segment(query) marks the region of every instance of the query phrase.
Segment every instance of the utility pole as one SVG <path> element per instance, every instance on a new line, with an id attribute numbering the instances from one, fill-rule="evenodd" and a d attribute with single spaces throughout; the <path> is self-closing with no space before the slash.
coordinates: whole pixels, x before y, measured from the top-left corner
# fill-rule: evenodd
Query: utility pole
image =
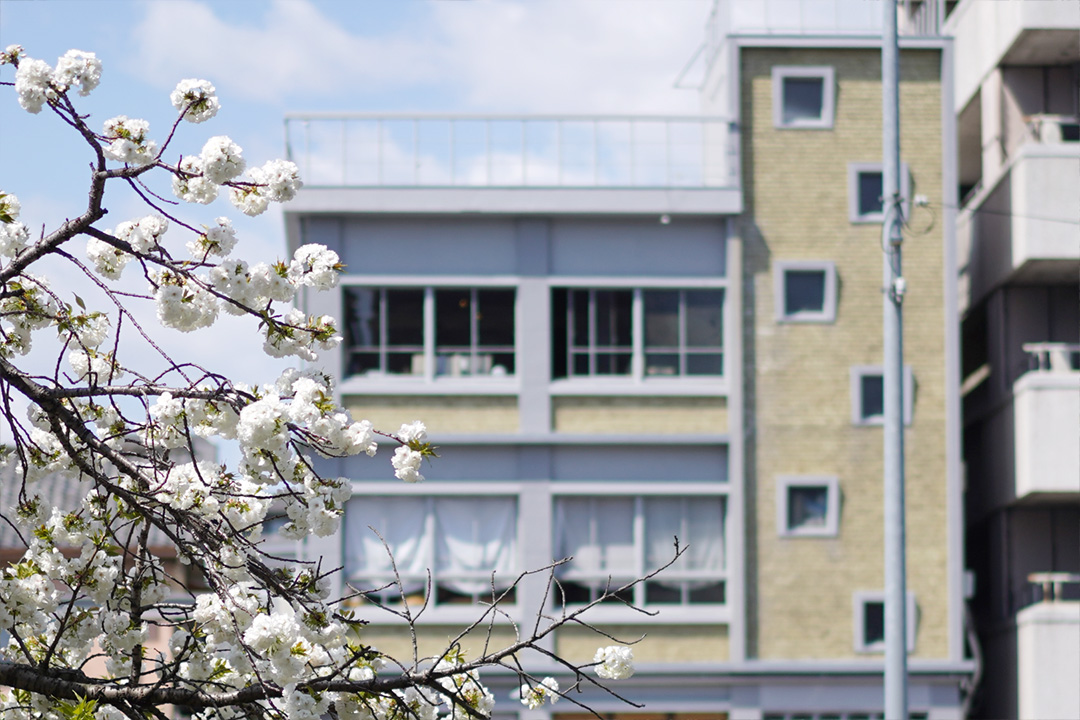
<path id="1" fill-rule="evenodd" d="M 884 670 L 885 720 L 907 720 L 907 657 L 905 501 L 902 306 L 906 285 L 901 272 L 902 217 L 899 118 L 899 59 L 896 0 L 885 0 L 882 40 L 883 147 L 883 225 L 882 232 L 884 299 L 883 304 L 884 476 L 885 666 Z"/>

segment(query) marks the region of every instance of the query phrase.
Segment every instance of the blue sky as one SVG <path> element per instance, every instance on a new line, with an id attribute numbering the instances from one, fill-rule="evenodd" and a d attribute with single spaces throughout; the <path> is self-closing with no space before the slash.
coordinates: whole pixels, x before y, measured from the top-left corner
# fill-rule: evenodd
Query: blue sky
<path id="1" fill-rule="evenodd" d="M 79 98 L 79 107 L 92 115 L 91 127 L 119 114 L 148 119 L 152 135 L 161 141 L 174 116 L 167 95 L 181 78 L 205 78 L 217 85 L 222 112 L 207 124 L 183 126 L 167 159 L 199 150 L 208 136 L 225 134 L 241 145 L 250 165 L 283 155 L 283 115 L 294 111 L 425 111 L 491 113 L 696 113 L 697 93 L 673 88 L 673 82 L 701 44 L 712 0 L 0 0 L 0 48 L 14 43 L 51 64 L 70 47 L 94 52 L 104 61 L 103 83 L 89 98 Z M 18 106 L 11 87 L 0 87 L 0 190 L 17 194 L 23 205 L 22 219 L 36 233 L 78 213 L 85 203 L 88 149 L 47 112 L 32 117 Z M 281 364 L 263 358 L 251 326 L 232 319 L 193 336 L 159 329 L 154 335 L 168 351 L 212 365 L 214 369 L 254 383 L 269 380 Z M 272 260 L 283 255 L 283 227 L 279 209 L 250 221 L 220 199 L 208 208 L 188 206 L 177 209 L 199 223 L 224 213 L 233 218 L 242 240 L 237 253 L 251 261 Z M 130 192 L 106 196 L 110 213 L 102 228 L 147 214 Z M 56 268 L 59 278 L 76 289 L 81 281 L 66 268 Z M 0 68 L 0 80 L 14 80 L 11 67 Z M 152 308 L 143 308 L 139 314 L 151 321 Z M 237 337 L 251 337 L 251 344 L 234 344 Z"/>

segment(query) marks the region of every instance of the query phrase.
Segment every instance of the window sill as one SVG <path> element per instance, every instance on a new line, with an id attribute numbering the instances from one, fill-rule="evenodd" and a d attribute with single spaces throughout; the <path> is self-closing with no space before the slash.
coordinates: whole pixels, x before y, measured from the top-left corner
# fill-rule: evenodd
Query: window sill
<path id="1" fill-rule="evenodd" d="M 416 618 L 415 613 L 419 612 L 422 606 L 409 606 L 414 614 L 413 622 L 418 626 L 434 626 L 451 625 L 464 627 L 477 622 L 488 608 L 484 606 L 469 605 L 454 607 L 428 607 Z M 392 626 L 403 625 L 406 621 L 390 612 L 400 610 L 390 605 L 386 611 L 372 604 L 362 604 L 350 609 L 357 611 L 370 626 Z M 480 624 L 482 628 L 492 624 L 496 627 L 513 628 L 515 623 L 520 621 L 521 610 L 517 604 L 499 605 L 499 612 L 489 613 Z"/>
<path id="2" fill-rule="evenodd" d="M 648 605 L 642 608 L 653 615 L 638 612 L 622 606 L 598 606 L 591 609 L 583 616 L 589 623 L 596 624 L 642 625 L 724 624 L 731 624 L 731 611 L 728 605 L 703 605 Z M 566 609 L 567 614 L 580 609 L 582 605 L 568 605 Z M 554 608 L 549 614 L 557 618 L 560 614 L 561 608 Z"/>
<path id="3" fill-rule="evenodd" d="M 437 378 L 431 380 L 421 377 L 389 377 L 385 376 L 377 378 L 352 376 L 340 382 L 337 389 L 341 395 L 485 395 L 517 395 L 520 391 L 520 383 L 516 377 Z"/>
<path id="4" fill-rule="evenodd" d="M 727 396 L 729 392 L 727 379 L 720 376 L 699 376 L 692 378 L 651 378 L 640 380 L 629 378 L 591 378 L 557 380 L 550 382 L 549 391 L 552 396 L 699 396 L 718 397 Z"/>

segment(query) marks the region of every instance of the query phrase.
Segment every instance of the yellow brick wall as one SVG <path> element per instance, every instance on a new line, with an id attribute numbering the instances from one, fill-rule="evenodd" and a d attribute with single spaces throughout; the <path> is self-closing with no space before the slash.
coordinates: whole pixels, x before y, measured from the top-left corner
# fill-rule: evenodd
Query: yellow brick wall
<path id="1" fill-rule="evenodd" d="M 413 647 L 410 632 L 404 624 L 390 625 L 367 625 L 359 631 L 360 641 L 373 647 L 383 653 L 404 663 L 413 658 Z M 486 626 L 477 628 L 463 638 L 460 643 L 468 659 L 475 659 L 483 655 L 486 646 L 488 652 L 504 649 L 517 641 L 517 637 L 512 627 L 506 624 L 498 624 L 489 632 Z M 416 626 L 417 647 L 421 658 L 433 657 L 447 650 L 450 644 L 468 625 L 463 624 L 454 626 Z"/>
<path id="2" fill-rule="evenodd" d="M 401 425 L 418 419 L 423 420 L 431 434 L 451 434 L 474 433 L 494 434 L 515 433 L 519 427 L 517 397 L 495 396 L 346 396 L 342 403 L 352 414 L 354 418 L 370 420 L 378 431 L 395 433 Z"/>
<path id="3" fill-rule="evenodd" d="M 632 625 L 597 626 L 606 633 L 622 640 L 629 641 L 646 636 L 633 649 L 635 663 L 670 662 L 720 662 L 729 660 L 729 646 L 728 629 L 727 625 L 656 625 L 650 626 Z M 610 639 L 588 628 L 567 625 L 556 632 L 556 648 L 559 655 L 572 662 L 581 663 L 591 662 L 598 647 L 617 644 Z"/>
<path id="4" fill-rule="evenodd" d="M 723 433 L 728 431 L 728 423 L 726 398 L 614 397 L 575 397 L 553 397 L 552 406 L 553 429 L 557 432 L 577 433 L 614 434 L 624 433 L 673 434 Z"/>
<path id="5" fill-rule="evenodd" d="M 747 453 L 751 473 L 748 566 L 749 650 L 760 658 L 840 658 L 854 656 L 852 592 L 883 589 L 882 430 L 851 425 L 849 367 L 882 364 L 882 318 L 880 225 L 859 225 L 848 222 L 848 162 L 881 162 L 880 54 L 870 50 L 744 49 L 742 67 L 743 151 L 746 209 L 739 229 L 745 243 L 745 303 L 752 314 L 743 339 L 754 370 L 748 392 L 748 423 L 756 429 Z M 903 264 L 909 288 L 904 308 L 905 362 L 912 366 L 916 382 L 914 424 L 906 432 L 909 590 L 916 592 L 920 614 L 915 658 L 947 656 L 943 272 L 940 55 L 935 51 L 904 51 L 901 56 L 902 159 L 911 166 L 912 192 L 928 196 L 938 215 L 916 208 L 905 241 Z M 773 128 L 771 70 L 774 65 L 828 65 L 836 69 L 836 118 L 834 130 L 778 130 Z M 838 276 L 838 308 L 835 324 L 779 324 L 774 320 L 772 263 L 777 260 L 834 260 Z M 836 475 L 841 487 L 840 534 L 834 539 L 777 537 L 775 477 L 784 474 Z"/>

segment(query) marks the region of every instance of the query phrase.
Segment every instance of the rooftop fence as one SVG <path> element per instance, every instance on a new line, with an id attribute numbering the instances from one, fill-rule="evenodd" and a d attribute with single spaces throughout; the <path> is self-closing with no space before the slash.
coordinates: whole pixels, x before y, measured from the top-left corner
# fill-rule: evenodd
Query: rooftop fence
<path id="1" fill-rule="evenodd" d="M 465 187 L 730 188 L 739 186 L 739 140 L 737 128 L 725 118 L 689 116 L 555 116 L 376 114 L 296 114 L 285 117 L 287 157 L 298 164 L 307 187 Z"/>

